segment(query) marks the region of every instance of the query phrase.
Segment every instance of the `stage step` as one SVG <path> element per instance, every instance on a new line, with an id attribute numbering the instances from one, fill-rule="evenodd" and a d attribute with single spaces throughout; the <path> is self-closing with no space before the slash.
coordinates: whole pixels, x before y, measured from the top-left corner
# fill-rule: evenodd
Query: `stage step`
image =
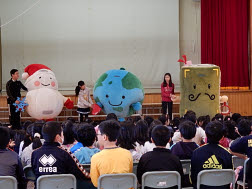
<path id="1" fill-rule="evenodd" d="M 151 116 L 155 119 L 157 119 L 161 114 L 162 116 L 161 109 L 161 103 L 143 103 L 142 112 L 141 114 L 135 114 L 131 116 L 138 116 L 142 114 L 142 116 Z M 76 119 L 76 122 L 78 119 L 77 106 L 75 105 L 73 109 L 66 109 L 65 106 L 59 116 L 56 117 L 56 120 L 61 122 L 66 120 L 68 117 L 72 117 Z M 7 124 L 9 123 L 9 116 L 8 107 L 0 107 L 0 122 Z M 102 114 L 96 115 L 90 115 L 89 117 L 93 120 L 105 120 L 106 117 L 107 116 L 101 113 Z M 21 122 L 24 122 L 28 120 L 34 121 L 28 114 L 27 112 L 22 112 L 21 115 Z M 174 103 L 173 108 L 173 117 L 175 116 L 179 116 L 179 103 Z"/>

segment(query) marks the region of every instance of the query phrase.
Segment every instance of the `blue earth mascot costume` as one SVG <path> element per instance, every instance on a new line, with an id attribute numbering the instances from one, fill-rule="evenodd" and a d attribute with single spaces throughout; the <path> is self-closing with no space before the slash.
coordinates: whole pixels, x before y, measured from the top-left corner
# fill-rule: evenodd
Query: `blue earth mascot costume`
<path id="1" fill-rule="evenodd" d="M 141 110 L 142 106 L 142 102 L 144 98 L 144 92 L 143 87 L 139 79 L 132 73 L 127 71 L 123 67 L 119 70 L 110 70 L 106 72 L 102 75 L 100 77 L 96 82 L 94 86 L 93 93 L 94 98 L 98 106 L 103 110 L 105 114 L 113 113 L 117 115 L 119 121 L 124 121 L 124 118 L 131 115 L 136 111 Z"/>

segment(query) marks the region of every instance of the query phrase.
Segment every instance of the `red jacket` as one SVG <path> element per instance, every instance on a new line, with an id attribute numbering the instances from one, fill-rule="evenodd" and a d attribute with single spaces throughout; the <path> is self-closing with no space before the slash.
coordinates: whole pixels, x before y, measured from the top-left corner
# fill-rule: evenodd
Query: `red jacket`
<path id="1" fill-rule="evenodd" d="M 168 83 L 166 87 L 163 87 L 163 82 L 161 85 L 161 93 L 162 101 L 168 102 L 172 102 L 171 97 L 171 95 L 175 94 L 174 93 L 174 85 L 172 82 L 172 87 L 169 87 Z"/>

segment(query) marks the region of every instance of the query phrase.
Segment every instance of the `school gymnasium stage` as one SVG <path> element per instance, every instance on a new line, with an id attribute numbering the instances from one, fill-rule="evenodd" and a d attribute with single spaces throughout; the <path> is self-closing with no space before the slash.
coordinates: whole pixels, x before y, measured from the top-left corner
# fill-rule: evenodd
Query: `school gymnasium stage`
<path id="1" fill-rule="evenodd" d="M 231 113 L 239 113 L 243 116 L 252 116 L 252 90 L 221 90 L 220 95 L 225 95 L 229 97 L 228 104 L 231 109 Z M 161 115 L 161 96 L 160 89 L 145 89 L 145 96 L 143 104 L 142 113 L 143 116 L 151 116 L 155 118 Z M 70 109 L 63 108 L 62 113 L 55 119 L 58 121 L 65 121 L 68 117 L 72 117 L 78 120 L 78 115 L 76 111 L 77 98 L 74 94 L 74 91 L 60 91 L 64 96 L 69 97 L 73 100 L 75 105 L 74 109 Z M 7 96 L 5 92 L 2 92 L 0 96 L 0 122 L 3 124 L 9 124 L 9 116 L 7 102 L 6 100 Z M 175 101 L 173 107 L 173 117 L 179 116 L 179 101 Z M 97 115 L 90 115 L 89 117 L 93 120 L 104 120 L 106 116 L 102 112 Z M 28 120 L 34 121 L 26 112 L 22 112 L 21 117 L 21 121 L 24 122 Z M 180 93 L 175 91 L 175 95 L 179 97 Z M 26 95 L 23 92 L 22 95 Z"/>

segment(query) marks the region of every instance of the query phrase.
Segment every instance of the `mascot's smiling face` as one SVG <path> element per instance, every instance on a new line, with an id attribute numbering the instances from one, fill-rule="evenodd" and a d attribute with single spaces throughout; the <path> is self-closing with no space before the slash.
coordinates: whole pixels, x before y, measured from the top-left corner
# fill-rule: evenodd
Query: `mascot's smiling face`
<path id="1" fill-rule="evenodd" d="M 188 110 L 192 110 L 196 112 L 197 117 L 203 115 L 207 115 L 211 114 L 211 116 L 215 115 L 215 114 L 219 113 L 219 104 L 220 82 L 220 70 L 218 66 L 205 64 L 200 64 L 202 65 L 184 66 L 182 67 L 180 79 L 181 83 L 181 93 L 180 114 L 182 115 Z"/>
<path id="2" fill-rule="evenodd" d="M 131 73 L 127 71 L 122 69 L 123 70 L 110 70 L 103 74 L 97 81 L 94 87 L 94 98 L 97 104 L 101 104 L 104 112 L 107 114 L 110 113 L 115 113 L 119 117 L 125 117 L 132 114 L 133 112 L 131 105 L 134 103 L 143 101 L 144 96 L 143 89 L 142 85 L 140 81 L 136 76 Z"/>
<path id="3" fill-rule="evenodd" d="M 58 90 L 58 83 L 54 74 L 51 70 L 43 69 L 40 70 L 36 72 L 26 80 L 25 85 L 28 89 L 28 91 L 43 88 L 48 88 L 56 90 Z"/>

